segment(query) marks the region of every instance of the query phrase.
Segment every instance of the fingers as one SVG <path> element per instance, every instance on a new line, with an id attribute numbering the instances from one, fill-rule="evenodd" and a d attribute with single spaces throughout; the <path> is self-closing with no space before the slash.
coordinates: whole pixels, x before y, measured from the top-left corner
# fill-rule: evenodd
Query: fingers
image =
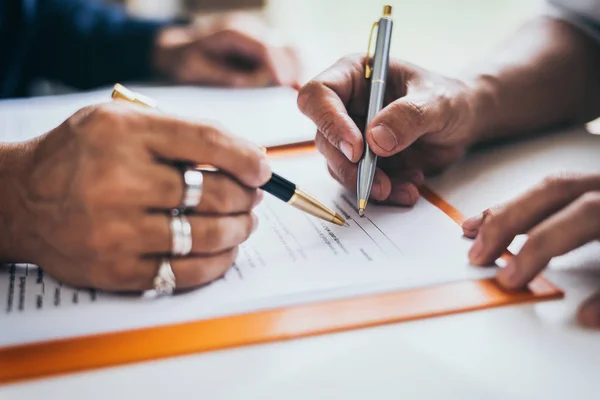
<path id="1" fill-rule="evenodd" d="M 247 186 L 252 187 L 259 187 L 270 179 L 271 174 L 270 167 L 265 154 L 261 151 L 259 147 L 241 138 L 235 137 L 212 125 L 194 123 L 157 115 L 153 115 L 143 121 L 147 133 L 145 137 L 149 149 L 156 155 L 161 158 L 173 161 L 182 161 L 192 164 L 208 164 L 226 172 Z"/>
<path id="2" fill-rule="evenodd" d="M 315 123 L 319 132 L 337 149 L 343 153 L 347 159 L 353 162 L 357 162 L 362 154 L 363 144 L 361 132 L 348 113 L 347 106 L 354 99 L 366 103 L 366 86 L 363 74 L 363 69 L 358 59 L 346 59 L 340 61 L 300 89 L 298 99 L 298 105 L 301 111 Z"/>
<path id="3" fill-rule="evenodd" d="M 268 37 L 271 32 L 265 32 L 264 37 L 260 37 L 235 29 L 225 29 L 214 34 L 203 40 L 203 44 L 210 52 L 214 54 L 217 61 L 223 67 L 234 73 L 233 85 L 253 87 L 257 86 L 280 85 L 291 86 L 298 81 L 298 60 L 293 51 L 283 43 L 275 43 Z M 258 81 L 256 77 L 262 77 Z"/>
<path id="4" fill-rule="evenodd" d="M 248 213 L 256 206 L 263 196 L 262 191 L 240 185 L 236 180 L 222 173 L 203 171 L 203 192 L 199 206 L 193 210 L 199 213 L 218 214 L 229 214 Z"/>
<path id="5" fill-rule="evenodd" d="M 262 191 L 244 186 L 233 178 L 224 173 L 211 171 L 202 171 L 203 177 L 203 186 L 200 204 L 196 207 L 190 210 L 198 213 L 224 215 L 243 213 L 247 213 L 255 207 L 263 197 Z M 146 185 L 147 189 L 139 198 L 144 206 L 151 209 L 174 209 L 182 206 L 184 186 L 183 173 L 175 168 L 166 165 L 149 167 L 145 178 L 154 184 Z"/>
<path id="6" fill-rule="evenodd" d="M 94 277 L 92 282 L 93 287 L 104 290 L 117 291 L 145 291 L 153 288 L 153 280 L 156 275 L 160 261 L 160 258 L 143 258 L 141 259 L 131 259 L 129 263 L 121 263 L 117 265 L 108 265 Z M 223 276 L 233 264 L 237 255 L 237 247 L 209 256 L 195 256 L 183 258 L 175 258 L 170 261 L 172 270 L 175 276 L 177 289 L 194 288 L 211 282 Z"/>
<path id="7" fill-rule="evenodd" d="M 442 130 L 448 119 L 448 109 L 443 98 L 432 98 L 418 94 L 413 94 L 410 90 L 406 96 L 391 103 L 375 116 L 367 128 L 366 137 L 367 142 L 374 153 L 384 157 L 393 155 L 405 149 L 425 134 Z"/>
<path id="8" fill-rule="evenodd" d="M 549 215 L 556 211 L 588 191 L 600 189 L 600 178 L 596 175 L 570 176 L 569 175 L 546 178 L 540 185 L 518 197 L 505 205 L 488 210 L 477 217 L 467 220 L 463 225 L 463 230 L 466 236 L 477 237 L 469 253 L 470 261 L 476 265 L 486 265 L 491 263 L 499 257 L 510 244 L 518 234 L 524 234 Z"/>
<path id="9" fill-rule="evenodd" d="M 317 147 L 327 160 L 328 168 L 331 175 L 345 187 L 356 192 L 357 184 L 357 179 L 358 169 L 357 165 L 352 163 L 345 157 L 320 134 L 317 134 L 316 141 Z M 371 191 L 371 199 L 378 201 L 383 201 L 389 197 L 391 190 L 391 182 L 387 175 L 378 167 L 375 174 Z"/>
<path id="10" fill-rule="evenodd" d="M 187 218 L 191 226 L 192 236 L 192 254 L 200 254 L 204 255 L 215 254 L 236 246 L 247 240 L 258 225 L 257 217 L 253 214 L 248 213 L 221 217 L 210 216 L 188 215 Z M 172 235 L 170 227 L 170 217 L 162 214 L 151 214 L 144 218 L 140 228 L 144 239 L 142 253 L 147 254 L 169 254 L 172 249 Z"/>
<path id="11" fill-rule="evenodd" d="M 415 170 L 395 170 L 389 173 L 385 170 L 381 168 L 377 168 L 375 174 L 371 194 L 371 200 L 404 206 L 412 206 L 417 202 L 419 195 L 418 186 L 423 183 L 424 178 L 422 172 Z M 319 133 L 316 137 L 316 144 L 319 150 L 327 159 L 328 169 L 332 177 L 350 190 L 356 191 L 358 167 L 347 159 Z"/>
<path id="12" fill-rule="evenodd" d="M 519 288 L 526 284 L 542 271 L 553 257 L 562 255 L 600 237 L 600 192 L 589 192 L 579 198 L 557 213 L 542 222 L 530 231 L 526 242 L 518 255 L 512 258 L 504 269 L 500 271 L 498 275 L 499 282 L 508 288 Z"/>
<path id="13" fill-rule="evenodd" d="M 600 328 L 600 292 L 598 292 L 583 303 L 580 308 L 578 312 L 578 320 L 585 326 L 592 328 Z"/>
<path id="14" fill-rule="evenodd" d="M 183 84 L 209 85 L 231 87 L 261 87 L 271 85 L 272 79 L 264 69 L 250 69 L 237 68 L 229 63 L 225 59 L 211 58 L 199 50 L 191 50 L 177 70 L 177 80 Z"/>

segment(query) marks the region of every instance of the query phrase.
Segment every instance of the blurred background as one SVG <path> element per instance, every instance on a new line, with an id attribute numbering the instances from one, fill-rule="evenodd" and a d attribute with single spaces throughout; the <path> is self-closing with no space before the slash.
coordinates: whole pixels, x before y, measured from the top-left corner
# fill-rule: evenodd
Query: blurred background
<path id="1" fill-rule="evenodd" d="M 405 0 L 399 1 L 341 0 L 104 0 L 123 3 L 132 14 L 149 17 L 194 16 L 238 10 L 245 10 L 262 15 L 284 35 L 296 43 L 305 60 L 307 78 L 311 77 L 346 54 L 366 51 L 371 24 L 379 17 L 385 4 L 392 4 L 395 23 L 391 54 L 436 71 L 450 74 L 470 63 L 486 57 L 502 39 L 516 29 L 521 22 L 539 10 L 544 2 L 540 0 Z"/>

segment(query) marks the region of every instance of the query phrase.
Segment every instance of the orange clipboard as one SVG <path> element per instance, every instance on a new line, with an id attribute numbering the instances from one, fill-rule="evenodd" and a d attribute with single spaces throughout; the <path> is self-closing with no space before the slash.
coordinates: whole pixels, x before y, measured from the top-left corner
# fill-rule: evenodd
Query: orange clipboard
<path id="1" fill-rule="evenodd" d="M 519 291 L 506 291 L 500 288 L 493 279 L 471 280 L 387 293 L 366 295 L 351 298 L 290 306 L 218 318 L 160 326 L 69 338 L 0 348 L 0 384 L 4 384 L 139 362 L 285 340 L 296 339 L 348 330 L 365 328 L 387 324 L 522 303 L 563 298 L 563 292 L 542 277 L 537 277 L 526 289 Z M 459 224 L 464 221 L 464 215 L 424 185 L 420 190 L 422 196 Z M 315 151 L 314 143 L 310 141 L 267 148 L 268 155 L 275 158 Z"/>

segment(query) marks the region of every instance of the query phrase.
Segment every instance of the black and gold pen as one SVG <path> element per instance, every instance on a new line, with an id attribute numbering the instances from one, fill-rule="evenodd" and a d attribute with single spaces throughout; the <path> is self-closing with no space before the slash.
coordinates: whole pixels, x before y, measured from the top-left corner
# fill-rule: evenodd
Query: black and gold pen
<path id="1" fill-rule="evenodd" d="M 269 181 L 259 188 L 298 209 L 326 221 L 342 226 L 348 226 L 344 218 L 306 192 L 297 187 L 294 183 L 274 173 L 273 173 Z M 113 89 L 112 98 L 124 100 L 146 107 L 156 108 L 156 102 L 150 98 L 132 91 L 120 84 L 116 84 Z"/>

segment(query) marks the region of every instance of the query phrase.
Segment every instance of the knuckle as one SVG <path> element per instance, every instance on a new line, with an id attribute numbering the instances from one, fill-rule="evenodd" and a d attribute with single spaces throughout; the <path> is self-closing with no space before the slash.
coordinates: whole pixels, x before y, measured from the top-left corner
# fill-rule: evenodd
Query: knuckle
<path id="1" fill-rule="evenodd" d="M 339 129 L 336 129 L 335 120 L 336 116 L 334 112 L 327 110 L 322 112 L 317 119 L 316 124 L 317 128 L 329 142 L 338 147 L 341 140 L 342 140 L 343 134 Z"/>
<path id="2" fill-rule="evenodd" d="M 357 53 L 346 55 L 338 59 L 336 63 L 331 69 L 338 69 L 348 70 L 351 75 L 357 74 L 361 77 L 364 73 L 365 63 L 367 58 L 365 54 Z"/>
<path id="3" fill-rule="evenodd" d="M 356 53 L 352 54 L 346 55 L 341 58 L 340 57 L 339 63 L 346 64 L 357 64 L 362 65 L 364 58 L 365 60 L 365 55 L 360 53 Z"/>
<path id="4" fill-rule="evenodd" d="M 322 89 L 321 83 L 315 80 L 311 80 L 302 87 L 299 91 L 297 99 L 297 104 L 300 110 L 305 113 L 310 109 L 309 105 L 313 102 L 315 98 Z"/>
<path id="5" fill-rule="evenodd" d="M 208 125 L 203 125 L 198 127 L 198 134 L 201 138 L 205 145 L 217 147 L 223 145 L 224 134 L 222 129 L 215 123 L 212 123 Z"/>
<path id="6" fill-rule="evenodd" d="M 123 132 L 129 131 L 126 125 L 128 123 L 127 114 L 117 107 L 111 104 L 102 104 L 88 107 L 77 112 L 73 117 L 69 119 L 70 128 L 77 133 L 91 139 L 95 143 L 106 148 L 116 141 L 122 143 L 124 139 Z"/>
<path id="7" fill-rule="evenodd" d="M 224 240 L 224 237 L 227 231 L 227 230 L 222 221 L 224 218 L 217 218 L 209 222 L 207 222 L 205 226 L 207 227 L 203 238 L 204 247 L 208 249 L 215 249 L 220 248 Z"/>
<path id="8" fill-rule="evenodd" d="M 541 183 L 541 188 L 543 191 L 552 192 L 571 193 L 575 188 L 578 184 L 578 180 L 576 176 L 568 173 L 561 174 L 556 174 L 548 176 L 543 179 Z"/>
<path id="9" fill-rule="evenodd" d="M 546 241 L 543 235 L 537 232 L 533 232 L 529 234 L 529 235 L 520 253 L 521 256 L 529 256 L 540 257 L 543 253 Z"/>
<path id="10" fill-rule="evenodd" d="M 486 214 L 482 225 L 480 229 L 480 235 L 487 241 L 493 241 L 498 238 L 501 234 L 504 226 L 504 218 L 500 209 L 498 208 L 490 209 L 486 210 Z"/>
<path id="11" fill-rule="evenodd" d="M 417 103 L 413 101 L 406 101 L 402 103 L 396 103 L 395 115 L 399 117 L 406 126 L 415 131 L 421 131 L 425 125 L 425 113 L 423 105 Z"/>

